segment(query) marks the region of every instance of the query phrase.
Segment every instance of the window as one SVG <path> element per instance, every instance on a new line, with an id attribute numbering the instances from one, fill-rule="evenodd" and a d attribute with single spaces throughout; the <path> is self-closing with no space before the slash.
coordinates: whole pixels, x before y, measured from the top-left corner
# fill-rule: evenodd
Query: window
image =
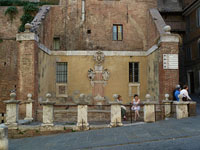
<path id="1" fill-rule="evenodd" d="M 129 65 L 129 82 L 139 82 L 139 63 L 137 62 L 130 62 Z"/>
<path id="2" fill-rule="evenodd" d="M 121 25 L 113 25 L 113 40 L 116 41 L 122 41 L 123 39 L 123 26 Z"/>
<path id="3" fill-rule="evenodd" d="M 60 50 L 60 38 L 58 37 L 54 37 L 53 42 L 53 46 L 54 50 Z"/>
<path id="4" fill-rule="evenodd" d="M 59 83 L 67 83 L 67 62 L 57 62 L 56 65 L 56 82 Z"/>
<path id="5" fill-rule="evenodd" d="M 200 27 L 200 8 L 198 8 L 197 11 L 197 27 Z"/>

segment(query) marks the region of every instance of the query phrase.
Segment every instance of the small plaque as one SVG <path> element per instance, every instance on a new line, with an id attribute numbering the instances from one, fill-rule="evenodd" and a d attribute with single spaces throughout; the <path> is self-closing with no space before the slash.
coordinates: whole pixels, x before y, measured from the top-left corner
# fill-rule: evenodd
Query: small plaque
<path id="1" fill-rule="evenodd" d="M 59 94 L 65 94 L 65 89 L 66 91 L 65 87 L 66 86 L 59 86 Z"/>
<path id="2" fill-rule="evenodd" d="M 178 66 L 178 54 L 163 54 L 163 69 L 179 69 Z"/>

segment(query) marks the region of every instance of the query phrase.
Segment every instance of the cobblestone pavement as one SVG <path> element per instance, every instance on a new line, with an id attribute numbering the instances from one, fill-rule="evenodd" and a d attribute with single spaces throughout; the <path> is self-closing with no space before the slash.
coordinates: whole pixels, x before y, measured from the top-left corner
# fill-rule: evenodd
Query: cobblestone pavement
<path id="1" fill-rule="evenodd" d="M 165 120 L 154 123 L 141 124 L 132 126 L 127 126 L 115 128 L 108 128 L 97 130 L 93 130 L 82 132 L 75 132 L 71 133 L 61 134 L 46 136 L 34 137 L 30 138 L 16 139 L 9 140 L 9 150 L 89 150 L 87 149 L 96 150 L 147 150 L 145 149 L 152 150 L 200 150 L 200 115 L 198 114 L 197 116 L 179 120 L 173 119 Z M 199 114 L 200 106 L 198 103 L 197 107 Z"/>

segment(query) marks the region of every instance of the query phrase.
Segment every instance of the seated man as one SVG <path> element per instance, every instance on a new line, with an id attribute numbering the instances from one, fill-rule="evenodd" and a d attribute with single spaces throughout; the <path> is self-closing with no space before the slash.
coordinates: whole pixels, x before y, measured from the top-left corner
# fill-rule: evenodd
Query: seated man
<path id="1" fill-rule="evenodd" d="M 182 91 L 181 89 L 180 93 L 183 97 L 182 100 L 185 101 L 189 101 L 187 100 L 191 101 L 192 100 L 189 95 L 188 92 L 188 86 L 186 85 L 184 85 Z"/>
<path id="2" fill-rule="evenodd" d="M 121 106 L 121 113 L 123 120 L 124 120 L 128 119 L 126 117 L 126 107 L 122 105 Z M 122 99 L 122 98 L 119 94 L 118 96 L 117 102 L 118 100 L 118 102 L 123 100 Z"/>
<path id="3" fill-rule="evenodd" d="M 174 93 L 174 97 L 175 97 L 177 101 L 179 101 L 179 97 L 178 97 L 180 93 L 181 90 L 180 85 L 179 87 L 177 84 L 176 89 Z"/>

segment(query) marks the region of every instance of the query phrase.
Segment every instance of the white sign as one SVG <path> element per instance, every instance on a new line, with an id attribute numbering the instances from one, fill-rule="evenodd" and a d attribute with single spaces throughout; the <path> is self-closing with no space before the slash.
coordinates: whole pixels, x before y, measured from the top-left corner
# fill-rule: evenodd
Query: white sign
<path id="1" fill-rule="evenodd" d="M 178 54 L 163 54 L 163 69 L 178 69 Z"/>

